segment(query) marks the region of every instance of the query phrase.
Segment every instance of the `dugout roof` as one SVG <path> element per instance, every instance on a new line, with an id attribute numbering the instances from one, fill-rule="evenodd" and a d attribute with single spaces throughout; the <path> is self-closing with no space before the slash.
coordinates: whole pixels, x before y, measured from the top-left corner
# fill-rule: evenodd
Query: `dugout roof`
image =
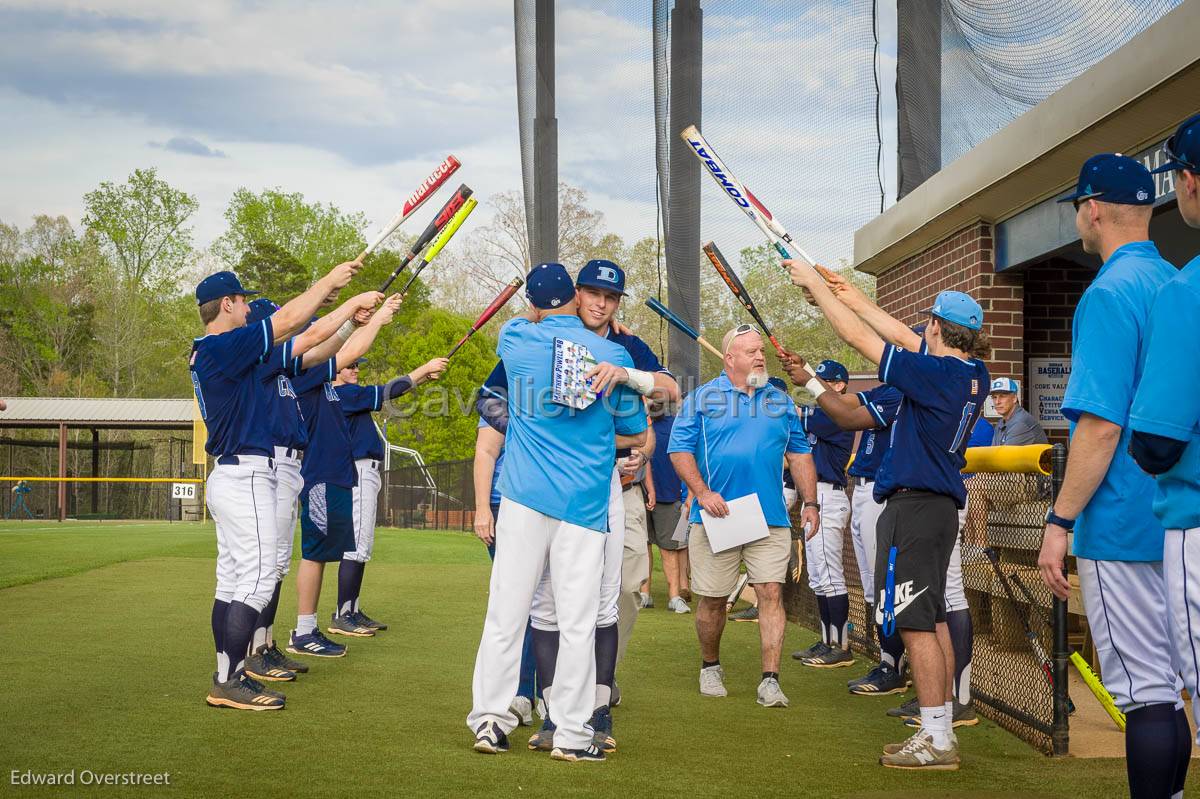
<path id="1" fill-rule="evenodd" d="M 1185 2 L 1017 119 L 936 173 L 906 196 L 855 233 L 854 262 L 856 269 L 879 276 L 953 233 L 977 221 L 997 224 L 997 271 L 1016 266 L 1075 241 L 1072 207 L 1052 202 L 1075 184 L 1082 163 L 1094 153 L 1120 151 L 1154 162 L 1162 143 L 1180 122 L 1200 108 L 1200 50 L 1194 42 L 1200 26 L 1200 2 Z M 1014 219 L 1011 231 L 1004 225 Z"/>
<path id="2" fill-rule="evenodd" d="M 0 428 L 56 428 L 60 426 L 115 429 L 167 429 L 192 430 L 195 403 L 193 399 L 68 398 L 47 397 L 4 398 L 8 409 L 0 412 Z"/>

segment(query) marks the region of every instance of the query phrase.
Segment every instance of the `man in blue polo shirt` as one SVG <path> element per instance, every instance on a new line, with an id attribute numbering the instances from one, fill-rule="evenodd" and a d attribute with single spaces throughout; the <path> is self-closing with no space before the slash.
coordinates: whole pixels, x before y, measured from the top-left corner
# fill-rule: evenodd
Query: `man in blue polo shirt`
<path id="1" fill-rule="evenodd" d="M 466 721 L 476 737 L 475 751 L 494 754 L 508 749 L 507 735 L 518 723 L 510 709 L 517 692 L 521 647 L 534 592 L 548 563 L 550 571 L 559 644 L 554 683 L 545 700 L 555 728 L 552 758 L 569 761 L 604 761 L 588 723 L 594 709 L 596 670 L 594 643 L 617 434 L 630 436 L 629 445 L 641 446 L 647 425 L 640 397 L 624 384 L 609 385 L 601 394 L 594 380 L 581 394 L 578 367 L 589 359 L 630 371 L 634 365 L 625 349 L 586 330 L 579 318 L 574 284 L 561 264 L 541 264 L 529 273 L 525 291 L 539 322 L 517 317 L 501 329 L 497 350 L 508 374 L 509 423 L 506 431 L 505 464 L 499 487 L 502 498 L 495 536 L 496 554 L 491 577 L 488 608 L 473 678 L 473 708 Z"/>
<path id="2" fill-rule="evenodd" d="M 1133 456 L 1142 468 L 1156 477 L 1153 511 L 1166 530 L 1163 561 L 1166 590 L 1174 647 L 1187 691 L 1192 695 L 1194 715 L 1200 707 L 1200 677 L 1194 652 L 1200 652 L 1200 359 L 1189 349 L 1181 350 L 1181 344 L 1193 341 L 1200 326 L 1200 255 L 1161 288 L 1151 312 L 1148 329 L 1145 366 L 1130 414 Z M 1200 230 L 1200 113 L 1183 122 L 1166 146 L 1171 160 L 1157 171 L 1172 171 L 1179 212 L 1187 226 Z M 1181 760 L 1174 787 L 1181 789 L 1187 761 Z"/>
<path id="3" fill-rule="evenodd" d="M 697 388 L 686 398 L 673 427 L 668 448 L 674 468 L 694 499 L 690 515 L 689 550 L 693 591 L 697 595 L 696 624 L 702 659 L 699 680 L 702 696 L 727 696 L 720 659 L 720 643 L 726 620 L 725 603 L 737 580 L 743 562 L 758 599 L 762 670 L 756 701 L 765 707 L 788 707 L 788 699 L 779 686 L 779 666 L 786 623 L 781 596 L 791 552 L 791 527 L 784 501 L 780 465 L 785 459 L 803 501 L 803 527 L 814 536 L 821 524 L 816 488 L 817 476 L 809 443 L 792 398 L 768 382 L 762 336 L 752 325 L 741 325 L 727 333 L 723 341 L 724 369 L 719 377 Z M 729 516 L 727 501 L 755 495 L 769 529 L 767 537 L 715 552 L 706 531 L 701 511 L 718 518 Z"/>
<path id="4" fill-rule="evenodd" d="M 1130 784 L 1135 793 L 1150 784 L 1170 785 L 1180 765 L 1176 710 L 1179 692 L 1174 649 L 1170 640 L 1163 566 L 1164 528 L 1152 512 L 1153 478 L 1141 471 L 1128 453 L 1130 442 L 1129 413 L 1145 364 L 1145 334 L 1152 304 L 1161 287 L 1178 273 L 1148 239 L 1156 185 L 1141 162 L 1121 155 L 1103 154 L 1088 159 L 1081 170 L 1077 190 L 1060 201 L 1074 203 L 1076 225 L 1084 250 L 1104 259 L 1101 268 L 1077 305 L 1072 328 L 1072 371 L 1061 408 L 1071 424 L 1071 444 L 1066 477 L 1047 518 L 1039 561 L 1043 581 L 1060 598 L 1066 600 L 1071 589 L 1064 572 L 1068 534 L 1074 529 L 1074 546 L 1082 596 L 1106 685 L 1127 717 L 1126 748 Z M 1171 792 L 1155 790 L 1143 795 L 1167 796 Z"/>
<path id="5" fill-rule="evenodd" d="M 887 503 L 878 520 L 875 577 L 877 622 L 899 629 L 911 664 L 920 707 L 920 730 L 906 742 L 885 746 L 881 766 L 906 769 L 955 770 L 959 764 L 957 741 L 951 727 L 953 712 L 954 653 L 946 620 L 947 573 L 959 530 L 959 512 L 967 502 L 961 471 L 968 439 L 986 398 L 990 380 L 981 359 L 989 350 L 980 305 L 962 292 L 944 291 L 935 298 L 922 336 L 886 313 L 861 293 L 839 285 L 837 297 L 814 268 L 804 261 L 787 261 L 794 283 L 809 291 L 839 336 L 879 367 L 879 380 L 898 389 L 904 397 L 892 428 L 892 443 L 876 473 L 874 498 Z M 825 386 L 814 376 L 810 391 L 823 394 Z"/>

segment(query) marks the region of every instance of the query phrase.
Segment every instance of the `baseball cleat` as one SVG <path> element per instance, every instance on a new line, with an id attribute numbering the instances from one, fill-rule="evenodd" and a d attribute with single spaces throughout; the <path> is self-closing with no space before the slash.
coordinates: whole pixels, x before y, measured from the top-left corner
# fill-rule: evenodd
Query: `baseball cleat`
<path id="1" fill-rule="evenodd" d="M 296 681 L 296 673 L 278 666 L 271 662 L 266 653 L 268 648 L 264 645 L 246 659 L 244 669 L 247 674 L 256 679 L 274 682 Z"/>
<path id="2" fill-rule="evenodd" d="M 576 749 L 554 748 L 551 754 L 552 759 L 569 762 L 604 762 L 606 759 L 604 752 L 594 745 L 590 745 L 582 749 Z"/>
<path id="3" fill-rule="evenodd" d="M 851 694 L 862 696 L 873 696 L 897 694 L 903 694 L 907 689 L 908 681 L 887 664 L 879 664 L 863 678 L 847 688 Z"/>
<path id="4" fill-rule="evenodd" d="M 261 690 L 261 686 L 241 673 L 227 682 L 218 682 L 214 672 L 212 686 L 206 698 L 206 703 L 211 706 L 257 711 L 280 710 L 285 707 L 285 700 L 281 694 Z"/>
<path id="5" fill-rule="evenodd" d="M 855 658 L 850 652 L 839 647 L 827 647 L 824 653 L 802 660 L 803 665 L 818 668 L 836 668 L 849 667 L 855 663 Z"/>
<path id="6" fill-rule="evenodd" d="M 610 708 L 606 705 L 595 710 L 589 722 L 594 731 L 592 744 L 606 755 L 615 752 L 617 748 L 616 742 L 612 735 L 613 723 Z"/>
<path id="7" fill-rule="evenodd" d="M 386 631 L 389 625 L 377 621 L 369 617 L 362 610 L 352 611 L 351 616 L 353 620 L 362 626 L 367 627 L 376 631 Z"/>
<path id="8" fill-rule="evenodd" d="M 541 727 L 535 734 L 531 736 L 528 742 L 528 746 L 529 750 L 550 752 L 554 749 L 553 742 L 553 737 L 556 730 L 556 725 L 546 716 Z"/>
<path id="9" fill-rule="evenodd" d="M 757 623 L 759 620 L 759 612 L 757 606 L 752 605 L 736 613 L 729 614 L 729 618 L 734 621 L 743 622 L 750 622 Z"/>
<path id="10" fill-rule="evenodd" d="M 776 678 L 769 677 L 763 679 L 760 683 L 757 690 L 757 703 L 767 708 L 780 707 L 789 707 L 789 700 L 782 691 Z"/>
<path id="11" fill-rule="evenodd" d="M 823 654 L 825 650 L 829 648 L 827 644 L 822 641 L 817 641 L 806 649 L 794 652 L 791 655 L 793 659 L 803 660 Z"/>
<path id="12" fill-rule="evenodd" d="M 510 712 L 517 718 L 518 726 L 532 726 L 533 705 L 531 700 L 527 697 L 518 695 L 514 699 L 509 708 Z"/>
<path id="13" fill-rule="evenodd" d="M 953 707 L 953 712 L 952 727 L 974 726 L 978 724 L 978 718 L 973 708 L 970 704 L 966 705 L 961 705 L 955 699 Z M 918 708 L 917 715 L 905 717 L 904 722 L 908 727 L 921 728 L 921 721 Z"/>
<path id="14" fill-rule="evenodd" d="M 509 748 L 507 736 L 496 722 L 485 722 L 479 727 L 473 747 L 476 752 L 487 754 L 495 754 L 507 752 Z"/>
<path id="15" fill-rule="evenodd" d="M 330 633 L 355 637 L 374 637 L 375 631 L 371 628 L 360 624 L 354 620 L 351 614 L 340 615 L 334 614 L 331 618 L 331 622 L 327 629 Z"/>
<path id="16" fill-rule="evenodd" d="M 728 695 L 727 690 L 724 685 L 723 680 L 724 675 L 723 668 L 719 665 L 707 667 L 700 670 L 699 682 L 700 692 L 703 696 L 718 697 L 724 697 Z"/>
<path id="17" fill-rule="evenodd" d="M 335 658 L 344 656 L 347 650 L 345 646 L 332 642 L 322 634 L 319 630 L 315 630 L 311 633 L 299 636 L 292 629 L 287 651 L 296 654 L 308 655 L 318 657 Z"/>
<path id="18" fill-rule="evenodd" d="M 919 716 L 919 703 L 917 698 L 914 697 L 897 708 L 892 708 L 886 711 L 886 715 L 890 717 L 903 719 L 915 716 Z"/>
<path id="19" fill-rule="evenodd" d="M 883 747 L 883 754 L 895 754 L 901 750 L 908 742 L 907 740 L 903 742 L 887 744 Z M 949 736 L 956 746 L 958 741 L 957 737 L 951 729 Z M 921 733 L 916 733 L 913 735 L 918 735 Z"/>
<path id="20" fill-rule="evenodd" d="M 271 641 L 267 648 L 265 653 L 269 662 L 278 667 L 292 672 L 298 674 L 309 672 L 309 667 L 305 664 L 287 657 L 278 647 L 275 641 Z"/>
<path id="21" fill-rule="evenodd" d="M 906 741 L 895 752 L 885 752 L 878 762 L 885 767 L 910 770 L 958 770 L 960 761 L 956 740 L 952 739 L 947 749 L 939 749 L 934 746 L 932 736 L 918 733 Z"/>

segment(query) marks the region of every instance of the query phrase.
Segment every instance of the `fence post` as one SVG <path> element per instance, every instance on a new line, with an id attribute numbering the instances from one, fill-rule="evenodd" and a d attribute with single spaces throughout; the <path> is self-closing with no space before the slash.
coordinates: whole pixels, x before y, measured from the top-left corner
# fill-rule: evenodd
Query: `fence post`
<path id="1" fill-rule="evenodd" d="M 1067 603 L 1053 596 L 1053 666 L 1054 686 L 1053 695 L 1052 750 L 1053 756 L 1066 756 L 1069 750 L 1068 667 L 1069 654 L 1067 632 L 1068 622 Z M 1052 448 L 1052 502 L 1056 500 L 1065 476 L 1067 453 L 1064 444 L 1058 443 Z"/>

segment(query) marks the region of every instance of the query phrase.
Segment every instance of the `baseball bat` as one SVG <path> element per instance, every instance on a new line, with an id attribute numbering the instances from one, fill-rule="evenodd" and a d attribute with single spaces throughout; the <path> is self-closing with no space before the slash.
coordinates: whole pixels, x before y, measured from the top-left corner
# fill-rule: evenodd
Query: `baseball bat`
<path id="1" fill-rule="evenodd" d="M 717 357 L 723 359 L 723 355 L 710 343 L 680 317 L 664 306 L 657 298 L 651 297 L 644 302 L 647 306 L 667 322 L 690 338 L 696 341 Z"/>
<path id="2" fill-rule="evenodd" d="M 518 277 L 513 279 L 487 307 L 480 314 L 468 332 L 455 344 L 446 357 L 450 359 L 470 337 L 487 323 L 515 294 L 523 284 L 524 280 Z"/>
<path id="3" fill-rule="evenodd" d="M 400 293 L 404 296 L 424 268 L 428 266 L 454 235 L 477 205 L 477 201 L 472 197 L 467 200 L 438 235 L 437 239 L 433 242 L 414 268 L 407 282 Z"/>
<path id="4" fill-rule="evenodd" d="M 401 273 L 438 234 L 452 220 L 454 216 L 470 198 L 473 192 L 466 184 L 462 184 L 452 197 L 444 204 L 435 217 L 413 243 L 399 265 L 391 274 L 380 289 L 380 293 L 385 293 L 390 286 Z"/>
<path id="5" fill-rule="evenodd" d="M 1116 705 L 1115 700 L 1088 663 L 1079 652 L 1075 651 L 1070 654 L 1070 660 L 1080 674 L 1085 683 L 1120 730 L 1124 732 L 1126 723 L 1125 715 Z M 1018 573 L 1014 571 L 1011 576 L 1013 582 L 1024 597 L 1029 603 L 1031 608 L 1035 608 L 1044 625 L 1050 627 L 1050 621 L 1037 604 L 1032 594 Z"/>
<path id="6" fill-rule="evenodd" d="M 461 165 L 460 161 L 450 154 L 417 188 L 407 199 L 400 210 L 358 256 L 355 260 L 360 261 L 372 252 L 439 189 Z"/>
<path id="7" fill-rule="evenodd" d="M 784 350 L 762 317 L 741 281 L 734 272 L 713 241 L 711 241 L 702 246 L 703 251 L 735 297 L 745 309 L 758 323 L 767 336 L 781 358 L 785 357 Z"/>
<path id="8" fill-rule="evenodd" d="M 794 240 L 783 226 L 746 186 L 737 179 L 720 158 L 695 125 L 691 125 L 682 130 L 680 135 L 713 178 L 726 194 L 755 224 L 766 236 L 778 253 L 785 259 L 794 259 L 797 255 L 811 266 L 816 263 Z"/>

